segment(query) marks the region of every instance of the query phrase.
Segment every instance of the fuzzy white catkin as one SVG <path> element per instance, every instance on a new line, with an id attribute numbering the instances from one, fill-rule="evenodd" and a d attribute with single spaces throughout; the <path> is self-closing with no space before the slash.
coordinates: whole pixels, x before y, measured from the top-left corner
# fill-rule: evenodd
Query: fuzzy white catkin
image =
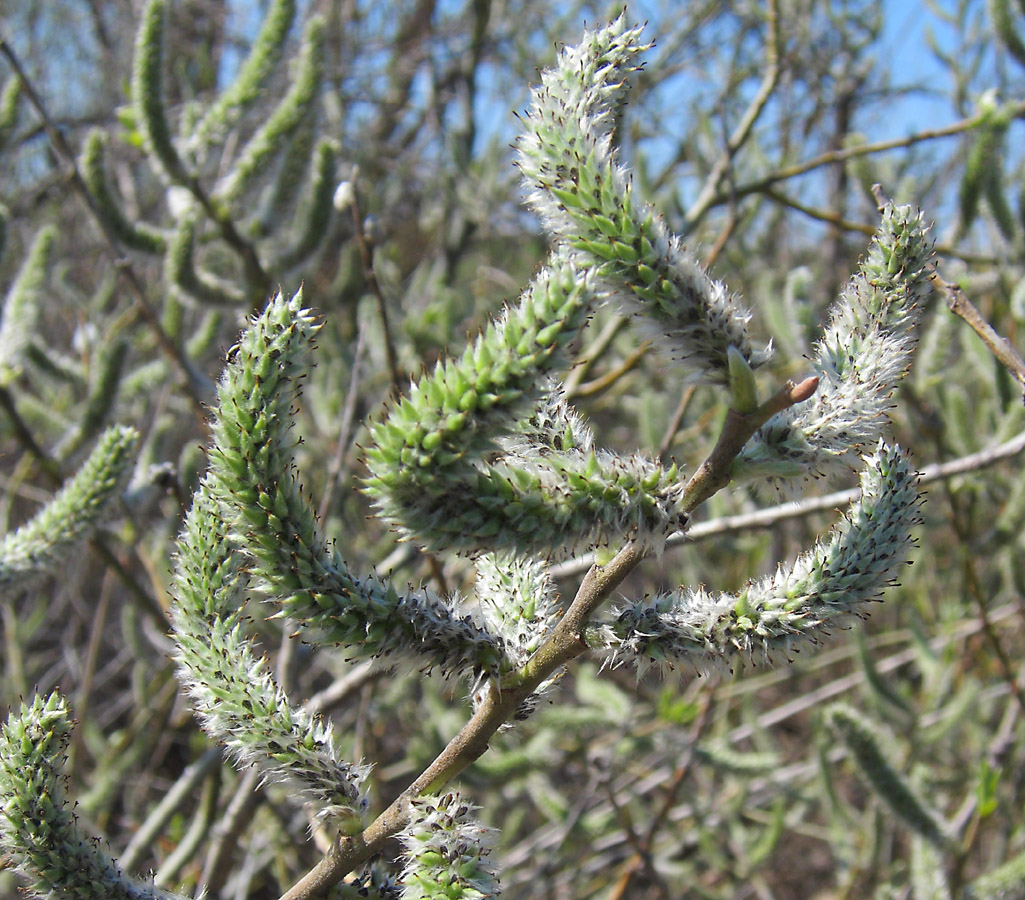
<path id="1" fill-rule="evenodd" d="M 889 424 L 888 414 L 894 390 L 907 371 L 917 342 L 916 325 L 931 288 L 928 278 L 932 255 L 932 242 L 922 214 L 908 206 L 885 206 L 880 226 L 858 271 L 833 305 L 821 338 L 815 346 L 811 365 L 820 382 L 813 397 L 773 417 L 746 446 L 734 466 L 735 477 L 751 479 L 765 478 L 785 492 L 813 477 L 837 475 L 856 469 L 862 452 L 878 441 Z"/>
<path id="2" fill-rule="evenodd" d="M 918 520 L 917 476 L 900 450 L 881 443 L 874 454 L 866 458 L 861 477 L 862 494 L 831 534 L 790 564 L 781 565 L 774 575 L 752 581 L 739 593 L 711 593 L 702 588 L 682 589 L 622 608 L 588 637 L 593 647 L 605 647 L 613 664 L 634 663 L 640 675 L 653 666 L 665 674 L 684 662 L 701 671 L 731 666 L 736 662 L 774 662 L 787 658 L 801 643 L 816 643 L 832 627 L 866 614 L 868 605 L 895 581 L 912 544 L 910 529 Z"/>

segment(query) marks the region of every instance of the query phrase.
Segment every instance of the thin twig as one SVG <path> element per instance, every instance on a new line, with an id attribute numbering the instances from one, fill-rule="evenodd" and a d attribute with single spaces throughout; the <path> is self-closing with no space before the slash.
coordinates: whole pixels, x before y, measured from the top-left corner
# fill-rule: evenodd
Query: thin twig
<path id="1" fill-rule="evenodd" d="M 783 191 L 773 188 L 766 188 L 762 193 L 769 198 L 779 204 L 795 210 L 815 220 L 824 222 L 847 231 L 856 232 L 872 237 L 878 232 L 878 226 L 846 219 L 841 215 L 833 211 L 816 208 L 793 199 L 786 195 Z"/>
<path id="2" fill-rule="evenodd" d="M 753 128 L 776 88 L 781 74 L 780 63 L 781 36 L 777 1 L 769 0 L 767 10 L 769 32 L 764 51 L 766 66 L 759 88 L 706 179 L 703 187 L 697 198 L 685 215 L 685 222 L 689 224 L 698 221 L 716 201 L 718 190 L 731 167 L 736 153 L 750 137 Z M 730 195 L 735 194 L 731 188 Z"/>
<path id="3" fill-rule="evenodd" d="M 688 385 L 683 391 L 679 402 L 660 444 L 657 456 L 660 461 L 665 464 L 674 439 L 694 395 L 696 391 L 696 385 Z"/>
<path id="4" fill-rule="evenodd" d="M 364 230 L 364 220 L 359 203 L 358 190 L 354 182 L 350 206 L 354 225 L 354 233 L 362 262 L 364 275 L 367 285 L 375 299 L 381 321 L 384 345 L 393 390 L 396 395 L 402 390 L 402 377 L 398 366 L 397 357 L 391 333 L 386 301 L 375 272 L 372 248 Z"/>
<path id="5" fill-rule="evenodd" d="M 214 747 L 205 751 L 201 757 L 185 769 L 157 806 L 146 817 L 119 858 L 119 862 L 125 870 L 134 870 L 143 862 L 171 818 L 185 806 L 193 801 L 197 788 L 207 777 L 210 772 L 221 763 L 222 755 L 219 747 Z"/>
<path id="6" fill-rule="evenodd" d="M 636 367 L 651 346 L 651 341 L 646 341 L 636 348 L 617 366 L 603 375 L 577 387 L 572 396 L 576 398 L 594 396 L 607 390 L 621 378 Z"/>
<path id="7" fill-rule="evenodd" d="M 345 456 L 351 442 L 355 417 L 360 373 L 366 341 L 367 322 L 364 316 L 359 325 L 348 390 L 343 408 L 342 419 L 334 452 L 328 466 L 328 471 L 324 493 L 319 509 L 319 517 L 321 521 L 325 520 L 330 510 L 334 491 L 342 476 Z"/>
<path id="8" fill-rule="evenodd" d="M 359 203 L 357 186 L 354 181 L 350 203 L 354 226 L 354 233 L 363 266 L 364 278 L 376 302 L 382 327 L 383 339 L 392 388 L 392 393 L 397 396 L 401 392 L 403 385 L 403 378 L 397 362 L 397 356 L 391 331 L 386 301 L 375 272 L 372 246 L 365 233 L 363 217 Z M 424 551 L 424 557 L 432 578 L 442 594 L 448 594 L 448 588 L 442 565 L 434 555 Z"/>
<path id="9" fill-rule="evenodd" d="M 347 697 L 361 688 L 372 680 L 390 671 L 393 667 L 389 664 L 374 660 L 357 664 L 345 675 L 338 678 L 330 685 L 312 696 L 305 705 L 310 712 L 323 714 L 341 704 Z"/>
<path id="10" fill-rule="evenodd" d="M 239 837 L 252 822 L 256 809 L 265 799 L 261 786 L 261 775 L 256 769 L 249 769 L 238 781 L 235 792 L 220 822 L 213 827 L 211 840 L 199 885 L 202 895 L 214 897 L 219 896 L 230 872 L 235 853 L 240 847 Z"/>
<path id="11" fill-rule="evenodd" d="M 153 875 L 153 882 L 158 887 L 165 887 L 178 879 L 181 872 L 197 855 L 206 842 L 215 821 L 222 782 L 222 772 L 214 767 L 206 779 L 198 807 L 191 814 L 191 822 L 186 832 L 178 842 L 173 851 L 164 858 L 159 868 Z"/>
<path id="12" fill-rule="evenodd" d="M 677 794 L 690 769 L 699 738 L 704 731 L 712 701 L 714 695 L 712 691 L 706 691 L 696 718 L 688 736 L 686 747 L 676 766 L 673 776 L 665 790 L 661 804 L 633 856 L 627 863 L 619 879 L 608 896 L 608 900 L 621 900 L 625 897 L 635 876 L 646 866 L 650 864 L 651 853 L 656 836 L 667 820 L 675 802 Z"/>
<path id="13" fill-rule="evenodd" d="M 107 618 L 110 607 L 112 579 L 112 570 L 106 569 L 104 573 L 90 629 L 85 658 L 73 707 L 80 721 L 88 721 L 92 712 L 91 703 L 97 664 L 104 636 L 108 635 Z M 76 774 L 74 768 L 81 759 L 78 749 L 86 737 L 81 728 L 72 733 L 68 777 L 74 781 Z"/>
<path id="14" fill-rule="evenodd" d="M 877 233 L 878 225 L 849 220 L 833 211 L 811 206 L 791 198 L 781 190 L 770 188 L 760 192 L 773 201 L 803 214 L 815 220 L 827 223 L 837 228 L 871 237 Z M 966 252 L 952 245 L 939 243 L 934 248 L 936 253 L 945 257 L 953 257 L 975 265 L 993 266 L 1000 262 L 994 257 Z"/>
<path id="15" fill-rule="evenodd" d="M 939 138 L 957 136 L 987 122 L 993 113 L 983 112 L 938 129 L 927 129 L 899 138 L 829 151 L 805 161 L 781 167 L 759 178 L 717 193 L 700 209 L 696 204 L 689 210 L 686 218 L 688 230 L 692 230 L 699 220 L 713 207 L 737 198 L 756 193 L 764 193 L 766 189 L 778 183 L 810 172 L 822 167 L 867 155 L 909 147 L 922 142 Z M 1025 99 L 1002 110 L 1011 118 L 1025 117 Z"/>
<path id="16" fill-rule="evenodd" d="M 625 326 L 627 320 L 621 316 L 616 316 L 609 320 L 595 339 L 579 356 L 564 381 L 563 391 L 567 399 L 571 399 L 576 395 L 576 391 L 593 364 L 605 351 L 611 343 L 616 334 Z"/>
<path id="17" fill-rule="evenodd" d="M 996 359 L 1007 368 L 1025 392 L 1025 361 L 1009 341 L 999 335 L 985 319 L 959 287 L 946 281 L 934 269 L 929 277 L 934 287 L 945 296 L 950 310 L 968 324 L 982 340 Z"/>
<path id="18" fill-rule="evenodd" d="M 706 270 L 712 267 L 734 233 L 739 222 L 738 210 L 735 204 L 731 204 L 726 221 L 712 246 L 702 260 L 702 265 Z"/>

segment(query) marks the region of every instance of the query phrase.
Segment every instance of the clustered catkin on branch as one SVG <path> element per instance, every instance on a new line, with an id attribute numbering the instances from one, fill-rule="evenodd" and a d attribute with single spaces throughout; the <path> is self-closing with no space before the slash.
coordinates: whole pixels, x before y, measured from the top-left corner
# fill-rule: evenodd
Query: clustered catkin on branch
<path id="1" fill-rule="evenodd" d="M 297 293 L 291 300 L 279 295 L 243 335 L 221 381 L 210 456 L 216 494 L 222 505 L 229 534 L 252 558 L 251 571 L 255 586 L 272 595 L 290 618 L 308 630 L 309 638 L 344 645 L 355 658 L 411 654 L 447 673 L 496 672 L 503 658 L 502 643 L 459 614 L 455 605 L 422 588 L 401 593 L 392 585 L 374 576 L 360 577 L 352 574 L 336 550 L 323 539 L 308 499 L 302 494 L 294 464 L 293 405 L 304 369 L 304 358 L 319 327 Z"/>
<path id="2" fill-rule="evenodd" d="M 474 553 L 495 548 L 559 554 L 581 545 L 633 537 L 657 548 L 669 531 L 684 526 L 677 472 L 643 458 L 582 449 L 580 432 L 568 427 L 556 453 L 522 452 L 511 437 L 536 408 L 552 401 L 549 379 L 568 364 L 567 351 L 599 298 L 624 303 L 672 346 L 674 355 L 685 362 L 685 376 L 725 384 L 729 379 L 731 351 L 753 368 L 766 360 L 766 352 L 753 350 L 746 333 L 747 313 L 704 274 L 654 212 L 633 202 L 631 185 L 615 161 L 611 126 L 636 55 L 644 49 L 621 16 L 611 26 L 588 33 L 580 45 L 562 51 L 555 69 L 545 74 L 525 120 L 519 163 L 530 198 L 557 242 L 551 258 L 517 304 L 486 330 L 460 358 L 441 363 L 417 383 L 372 430 L 367 487 L 382 516 L 404 534 L 433 549 Z"/>
<path id="3" fill-rule="evenodd" d="M 20 373 L 25 355 L 28 351 L 39 321 L 40 294 L 46 278 L 46 270 L 52 253 L 57 230 L 47 226 L 37 234 L 29 251 L 5 297 L 0 322 L 0 386 L 8 386 Z"/>
<path id="4" fill-rule="evenodd" d="M 363 827 L 366 767 L 342 760 L 330 724 L 288 700 L 245 630 L 245 603 L 255 591 L 271 598 L 310 640 L 339 644 L 350 657 L 411 661 L 490 690 L 546 649 L 562 613 L 547 563 L 577 547 L 634 542 L 644 551 L 659 550 L 670 532 L 686 526 L 685 488 L 675 467 L 601 448 L 558 387 L 574 342 L 599 300 L 620 303 L 656 333 L 689 378 L 731 388 L 735 414 L 758 411 L 755 371 L 769 356 L 747 337 L 747 312 L 697 265 L 655 212 L 637 201 L 614 148 L 613 121 L 643 45 L 622 17 L 563 51 L 534 94 L 518 158 L 533 204 L 555 240 L 552 255 L 523 293 L 460 354 L 437 363 L 370 425 L 365 489 L 379 513 L 401 536 L 434 550 L 468 553 L 479 565 L 474 602 L 352 573 L 319 524 L 301 487 L 295 457 L 294 406 L 319 326 L 299 294 L 275 296 L 233 347 L 218 388 L 209 464 L 180 534 L 171 613 L 179 675 L 203 725 L 239 764 L 256 766 L 267 782 L 283 784 L 345 834 Z M 777 660 L 860 614 L 897 578 L 919 510 L 915 473 L 901 452 L 879 440 L 890 395 L 908 365 L 931 252 L 921 216 L 889 205 L 866 261 L 834 307 L 813 361 L 819 391 L 769 420 L 740 454 L 735 474 L 782 480 L 861 464 L 862 494 L 832 533 L 794 561 L 732 595 L 684 589 L 594 615 L 584 634 L 589 645 L 612 662 L 668 671 L 686 662 L 700 670 L 741 660 Z M 77 856 L 65 805 L 40 798 L 61 798 L 58 769 L 66 735 L 66 708 L 53 695 L 11 717 L 1 747 L 5 840 L 42 894 L 55 888 L 45 880 L 57 872 L 75 896 L 158 896 L 120 888 L 116 868 L 98 855 Z M 147 148 L 160 161 L 168 180 L 191 190 L 191 202 L 167 248 L 172 280 L 208 302 L 236 301 L 243 296 L 192 270 L 199 211 L 210 202 L 192 179 L 190 153 L 254 102 L 294 17 L 294 4 L 278 0 L 235 89 L 204 121 L 195 145 L 179 155 L 162 102 L 161 75 L 166 0 L 148 0 L 140 31 L 133 91 Z M 499 891 L 488 856 L 491 838 L 457 794 L 414 798 L 405 810 L 403 898 L 493 898 Z M 236 171 L 220 184 L 217 200 L 234 201 L 262 163 L 299 134 L 320 80 L 322 24 L 315 19 L 307 31 L 289 95 L 244 148 Z M 334 150 L 321 143 L 315 209 L 326 203 Z M 393 898 L 394 884 L 367 875 L 356 892 Z M 102 144 L 91 146 L 96 179 L 101 179 Z M 115 429 L 106 443 L 135 440 Z M 47 827 L 54 843 L 35 839 Z M 513 715 L 529 714 L 531 697 Z"/>
<path id="5" fill-rule="evenodd" d="M 544 439 L 555 452 L 542 452 L 535 441 L 515 439 L 522 433 L 535 433 L 538 411 L 558 405 L 548 377 L 568 363 L 566 349 L 585 321 L 594 294 L 589 273 L 579 268 L 568 253 L 555 253 L 519 301 L 482 333 L 461 356 L 437 363 L 371 430 L 366 488 L 382 516 L 403 534 L 433 549 L 474 553 L 489 550 L 560 554 L 578 545 L 629 533 L 662 539 L 685 521 L 678 507 L 681 489 L 675 467 L 666 469 L 640 456 L 620 456 L 593 449 L 589 432 L 564 416 L 565 429 Z"/>

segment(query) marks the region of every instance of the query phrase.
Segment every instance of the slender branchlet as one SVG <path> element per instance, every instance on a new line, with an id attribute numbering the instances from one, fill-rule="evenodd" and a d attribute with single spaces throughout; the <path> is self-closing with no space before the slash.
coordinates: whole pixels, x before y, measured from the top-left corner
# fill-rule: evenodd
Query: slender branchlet
<path id="1" fill-rule="evenodd" d="M 496 836 L 494 831 L 479 824 L 472 816 L 476 808 L 462 800 L 456 792 L 418 798 L 411 801 L 411 821 L 398 836 L 404 847 L 405 867 L 400 878 L 402 885 L 401 900 L 482 900 L 499 896 L 499 886 L 488 854 Z"/>
<path id="2" fill-rule="evenodd" d="M 657 544 L 686 521 L 679 507 L 681 492 L 675 467 L 667 469 L 641 457 L 622 457 L 592 448 L 590 435 L 575 417 L 562 416 L 564 428 L 553 434 L 545 426 L 557 406 L 549 376 L 568 362 L 566 350 L 586 320 L 593 292 L 589 273 L 576 267 L 569 252 L 555 253 L 516 305 L 494 322 L 457 358 L 444 360 L 412 386 L 409 395 L 398 400 L 385 417 L 371 426 L 372 445 L 366 455 L 370 473 L 365 487 L 383 517 L 402 534 L 435 549 L 474 553 L 486 550 L 551 553 L 570 552 L 574 546 L 632 532 Z"/>
<path id="3" fill-rule="evenodd" d="M 201 221 L 197 211 L 192 210 L 182 217 L 167 248 L 165 269 L 168 280 L 187 296 L 202 304 L 219 306 L 244 304 L 247 296 L 234 284 L 210 273 L 197 270 L 195 256 L 196 232 Z"/>
<path id="4" fill-rule="evenodd" d="M 110 429 L 103 435 L 90 455 L 75 475 L 31 520 L 0 540 L 0 593 L 21 587 L 26 580 L 61 567 L 69 550 L 86 538 L 103 521 L 124 483 L 133 461 L 137 435 L 133 429 L 118 426 Z"/>
<path id="5" fill-rule="evenodd" d="M 865 461 L 861 477 L 862 494 L 828 538 L 769 577 L 753 581 L 737 594 L 712 594 L 701 588 L 688 588 L 620 608 L 611 620 L 591 628 L 587 638 L 592 646 L 609 648 L 614 665 L 632 660 L 641 674 L 653 666 L 665 672 L 684 662 L 700 670 L 731 665 L 735 659 L 772 662 L 788 658 L 802 643 L 815 642 L 831 629 L 867 612 L 867 606 L 895 581 L 911 545 L 910 528 L 917 522 L 919 499 L 914 473 L 902 453 L 883 444 Z"/>
<path id="6" fill-rule="evenodd" d="M 285 43 L 295 17 L 296 9 L 295 0 L 273 0 L 251 49 L 230 86 L 223 91 L 199 124 L 189 142 L 191 149 L 199 149 L 213 141 L 224 138 L 240 117 L 260 99 L 262 90 L 268 78 L 277 68 L 282 56 Z"/>
<path id="7" fill-rule="evenodd" d="M 910 207 L 884 207 L 881 225 L 859 270 L 833 305 L 822 337 L 816 345 L 812 363 L 819 387 L 808 402 L 795 405 L 770 419 L 741 452 L 734 467 L 735 478 L 768 478 L 783 488 L 787 479 L 801 480 L 856 469 L 861 452 L 875 445 L 885 430 L 893 391 L 908 369 L 916 341 L 915 327 L 923 303 L 932 290 L 928 274 L 933 249 L 922 216 Z"/>
<path id="8" fill-rule="evenodd" d="M 313 637 L 347 646 L 354 656 L 414 655 L 447 673 L 497 673 L 505 659 L 501 642 L 459 611 L 458 601 L 447 601 L 424 589 L 411 589 L 403 594 L 375 576 L 356 578 L 320 535 L 313 509 L 300 489 L 293 459 L 292 407 L 303 370 L 302 362 L 319 326 L 302 306 L 300 292 L 289 301 L 279 294 L 242 337 L 220 383 L 210 460 L 232 539 L 239 541 L 253 557 L 252 570 L 256 585 L 274 596 L 291 619 L 309 628 Z"/>
<path id="9" fill-rule="evenodd" d="M 262 168 L 280 151 L 306 118 L 312 114 L 322 73 L 323 57 L 324 23 L 320 17 L 312 17 L 307 25 L 291 86 L 267 120 L 242 149 L 227 178 L 216 192 L 218 198 L 229 204 L 238 199 Z"/>
<path id="10" fill-rule="evenodd" d="M 152 254 L 160 254 L 164 252 L 167 242 L 164 234 L 143 222 L 128 220 L 110 189 L 104 163 L 107 139 L 105 132 L 95 129 L 89 133 L 84 146 L 80 166 L 83 180 L 95 201 L 95 208 L 98 214 L 103 216 L 107 228 L 125 247 Z"/>
<path id="11" fill-rule="evenodd" d="M 168 118 L 164 92 L 163 77 L 167 0 L 149 0 L 144 10 L 140 27 L 136 39 L 132 83 L 132 97 L 140 130 L 147 150 L 161 165 L 170 182 L 183 185 L 189 183 L 191 177 L 174 144 L 173 133 Z"/>
<path id="12" fill-rule="evenodd" d="M 914 832 L 942 852 L 956 851 L 956 845 L 950 833 L 950 829 L 939 812 L 931 807 L 926 800 L 911 784 L 905 775 L 897 770 L 882 747 L 880 737 L 860 713 L 849 707 L 839 704 L 830 708 L 824 716 L 825 722 L 838 733 L 857 764 L 859 770 L 883 802 Z"/>
<path id="13" fill-rule="evenodd" d="M 755 368 L 767 360 L 769 351 L 752 349 L 747 333 L 748 313 L 734 301 L 722 285 L 709 279 L 656 212 L 633 198 L 631 179 L 619 165 L 613 141 L 614 115 L 626 91 L 628 75 L 636 70 L 635 57 L 647 47 L 639 43 L 640 28 L 628 28 L 623 15 L 609 26 L 587 33 L 580 44 L 563 49 L 554 68 L 543 74 L 541 86 L 536 87 L 519 146 L 519 164 L 529 191 L 528 199 L 550 232 L 576 250 L 584 264 L 597 268 L 596 288 L 605 296 L 637 313 L 642 328 L 664 351 L 685 364 L 684 378 L 726 384 L 729 370 L 728 354 L 731 347 Z"/>
<path id="14" fill-rule="evenodd" d="M 64 767 L 72 726 L 66 702 L 56 691 L 45 698 L 39 696 L 10 715 L 0 734 L 0 835 L 9 860 L 38 896 L 54 898 L 109 898 L 113 900 L 168 900 L 177 896 L 127 877 L 92 837 L 82 836 L 68 800 Z"/>
<path id="15" fill-rule="evenodd" d="M 38 233 L 13 283 L 7 292 L 4 302 L 0 324 L 0 386 L 7 386 L 20 374 L 23 358 L 35 334 L 39 316 L 40 293 L 45 282 L 56 235 L 56 229 L 47 226 Z"/>

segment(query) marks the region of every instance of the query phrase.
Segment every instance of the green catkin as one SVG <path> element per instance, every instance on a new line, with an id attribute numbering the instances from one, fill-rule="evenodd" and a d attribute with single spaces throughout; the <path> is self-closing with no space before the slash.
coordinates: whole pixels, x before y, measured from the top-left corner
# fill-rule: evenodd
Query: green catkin
<path id="1" fill-rule="evenodd" d="M 307 116 L 288 141 L 280 157 L 271 183 L 263 193 L 259 212 L 250 226 L 251 233 L 257 238 L 265 238 L 273 234 L 290 213 L 295 205 L 303 186 L 308 180 L 310 166 L 314 155 L 314 146 L 320 143 L 317 139 L 315 117 Z"/>
<path id="2" fill-rule="evenodd" d="M 36 895 L 46 898 L 106 898 L 110 900 L 179 900 L 178 896 L 130 878 L 101 850 L 98 842 L 81 834 L 73 808 L 66 797 L 67 777 L 64 772 L 72 724 L 66 702 L 57 692 L 45 697 L 38 696 L 8 718 L 0 734 L 0 835 L 9 863 L 23 875 Z"/>
<path id="3" fill-rule="evenodd" d="M 542 75 L 542 84 L 532 92 L 532 102 L 518 146 L 518 163 L 528 190 L 528 200 L 551 233 L 574 250 L 581 264 L 594 270 L 596 292 L 637 315 L 638 324 L 671 359 L 682 362 L 682 378 L 724 384 L 728 381 L 728 353 L 730 346 L 755 369 L 769 359 L 769 351 L 752 348 L 746 326 L 749 315 L 721 285 L 707 277 L 655 210 L 634 200 L 631 179 L 619 164 L 612 140 L 616 111 L 625 98 L 630 75 L 639 68 L 635 59 L 647 47 L 639 42 L 640 29 L 629 27 L 623 14 L 608 27 L 587 33 L 580 45 L 564 48 L 555 67 Z"/>
<path id="4" fill-rule="evenodd" d="M 184 185 L 189 183 L 191 177 L 175 146 L 164 95 L 163 77 L 167 0 L 149 0 L 143 12 L 141 24 L 136 40 L 132 82 L 132 97 L 138 122 L 147 151 L 159 162 L 167 178 L 173 183 Z"/>
<path id="5" fill-rule="evenodd" d="M 818 642 L 822 633 L 859 615 L 897 578 L 911 546 L 910 528 L 918 521 L 919 496 L 916 476 L 901 452 L 880 442 L 875 453 L 865 459 L 861 479 L 862 494 L 832 533 L 792 563 L 781 564 L 775 574 L 751 582 L 738 594 L 716 594 L 701 588 L 679 590 L 615 609 L 612 618 L 588 630 L 587 638 L 592 647 L 605 650 L 613 664 L 633 663 L 641 676 L 652 666 L 665 675 L 684 663 L 702 672 L 749 661 L 773 663 L 789 658 L 802 644 Z"/>
<path id="6" fill-rule="evenodd" d="M 214 140 L 223 139 L 243 113 L 259 100 L 267 79 L 279 66 L 288 34 L 294 21 L 296 10 L 295 0 L 273 0 L 251 49 L 242 64 L 235 79 L 229 87 L 223 91 L 198 125 L 190 142 L 197 150 Z"/>
<path id="7" fill-rule="evenodd" d="M 38 233 L 5 298 L 0 323 L 0 386 L 6 386 L 12 383 L 21 372 L 22 363 L 30 343 L 34 337 L 39 318 L 40 296 L 45 282 L 56 237 L 56 229 L 48 226 Z"/>
<path id="8" fill-rule="evenodd" d="M 307 499 L 301 492 L 293 458 L 292 407 L 304 368 L 303 360 L 319 327 L 297 293 L 292 299 L 277 295 L 243 335 L 220 383 L 210 456 L 215 488 L 232 536 L 252 558 L 251 569 L 255 585 L 275 597 L 290 618 L 308 629 L 309 638 L 345 645 L 351 655 L 366 658 L 391 655 L 413 657 L 448 674 L 495 674 L 506 665 L 502 642 L 460 613 L 458 598 L 446 599 L 424 589 L 401 592 L 375 576 L 354 576 L 331 545 L 326 543 Z"/>
<path id="9" fill-rule="evenodd" d="M 196 231 L 199 226 L 199 215 L 194 211 L 183 216 L 168 246 L 165 261 L 165 269 L 168 280 L 186 296 L 201 304 L 220 306 L 236 306 L 245 303 L 245 295 L 233 284 L 209 273 L 197 270 L 195 256 Z"/>
<path id="10" fill-rule="evenodd" d="M 1000 41 L 1019 65 L 1025 67 L 1025 43 L 1014 21 L 1015 16 L 1011 9 L 1009 0 L 987 0 L 987 7 L 993 27 Z"/>
<path id="11" fill-rule="evenodd" d="M 112 339 L 104 342 L 99 351 L 85 406 L 80 418 L 79 430 L 80 440 L 88 440 L 105 424 L 118 398 L 120 382 L 129 349 L 129 343 L 123 339 Z"/>
<path id="12" fill-rule="evenodd" d="M 0 593 L 24 586 L 28 581 L 62 565 L 69 551 L 88 536 L 106 517 L 130 470 L 138 437 L 133 429 L 117 426 L 106 431 L 76 474 L 64 486 L 31 520 L 0 540 Z"/>
<path id="13" fill-rule="evenodd" d="M 267 782 L 285 785 L 299 801 L 316 803 L 319 816 L 330 819 L 345 832 L 358 831 L 368 803 L 361 789 L 369 769 L 340 760 L 330 724 L 309 712 L 305 707 L 293 705 L 274 681 L 267 664 L 245 633 L 244 591 L 246 584 L 241 555 L 226 536 L 216 495 L 224 491 L 216 475 L 208 475 L 195 496 L 180 537 L 171 616 L 176 642 L 179 677 L 205 730 L 222 743 L 239 766 L 255 766 Z"/>
<path id="14" fill-rule="evenodd" d="M 294 228 L 295 236 L 293 244 L 282 251 L 272 260 L 271 269 L 275 271 L 288 271 L 304 263 L 323 241 L 328 232 L 333 211 L 333 198 L 336 186 L 337 146 L 333 141 L 321 140 L 315 148 L 314 168 L 309 200 L 306 207 L 297 218 Z"/>
<path id="15" fill-rule="evenodd" d="M 20 112 L 21 87 L 20 80 L 16 77 L 11 77 L 6 81 L 0 94 L 0 149 L 4 148 L 10 140 L 18 124 Z"/>
<path id="16" fill-rule="evenodd" d="M 323 60 L 324 24 L 322 19 L 314 17 L 308 23 L 296 64 L 291 87 L 268 117 L 265 123 L 243 147 L 229 174 L 216 192 L 219 199 L 228 204 L 236 202 L 270 160 L 283 149 L 308 116 L 312 114 L 322 76 Z"/>
<path id="17" fill-rule="evenodd" d="M 831 708 L 825 715 L 826 722 L 837 732 L 850 752 L 861 773 L 880 799 L 920 837 L 943 853 L 956 849 L 947 826 L 938 812 L 930 807 L 902 773 L 898 772 L 882 748 L 879 737 L 859 713 L 847 707 L 838 705 Z"/>
<path id="18" fill-rule="evenodd" d="M 857 469 L 861 455 L 877 443 L 887 426 L 892 394 L 906 373 L 917 344 L 917 323 L 924 304 L 932 292 L 929 274 L 933 253 L 929 230 L 921 213 L 909 207 L 888 205 L 883 209 L 880 227 L 858 269 L 830 310 L 828 320 L 810 360 L 819 385 L 810 399 L 772 417 L 747 444 L 734 464 L 734 478 L 764 479 L 784 493 L 816 477 L 843 475 Z"/>
<path id="19" fill-rule="evenodd" d="M 398 836 L 404 847 L 404 868 L 399 880 L 402 885 L 401 900 L 483 900 L 499 897 L 499 885 L 489 858 L 490 849 L 494 841 L 494 831 L 481 825 L 471 817 L 476 808 L 462 800 L 457 792 L 414 799 L 411 804 L 411 822 Z"/>
<path id="20" fill-rule="evenodd" d="M 82 177 L 96 202 L 96 207 L 110 231 L 125 247 L 151 254 L 162 254 L 166 247 L 166 239 L 162 233 L 143 222 L 132 222 L 125 215 L 110 188 L 105 169 L 106 134 L 99 130 L 94 130 L 89 133 L 84 146 L 81 163 Z"/>

